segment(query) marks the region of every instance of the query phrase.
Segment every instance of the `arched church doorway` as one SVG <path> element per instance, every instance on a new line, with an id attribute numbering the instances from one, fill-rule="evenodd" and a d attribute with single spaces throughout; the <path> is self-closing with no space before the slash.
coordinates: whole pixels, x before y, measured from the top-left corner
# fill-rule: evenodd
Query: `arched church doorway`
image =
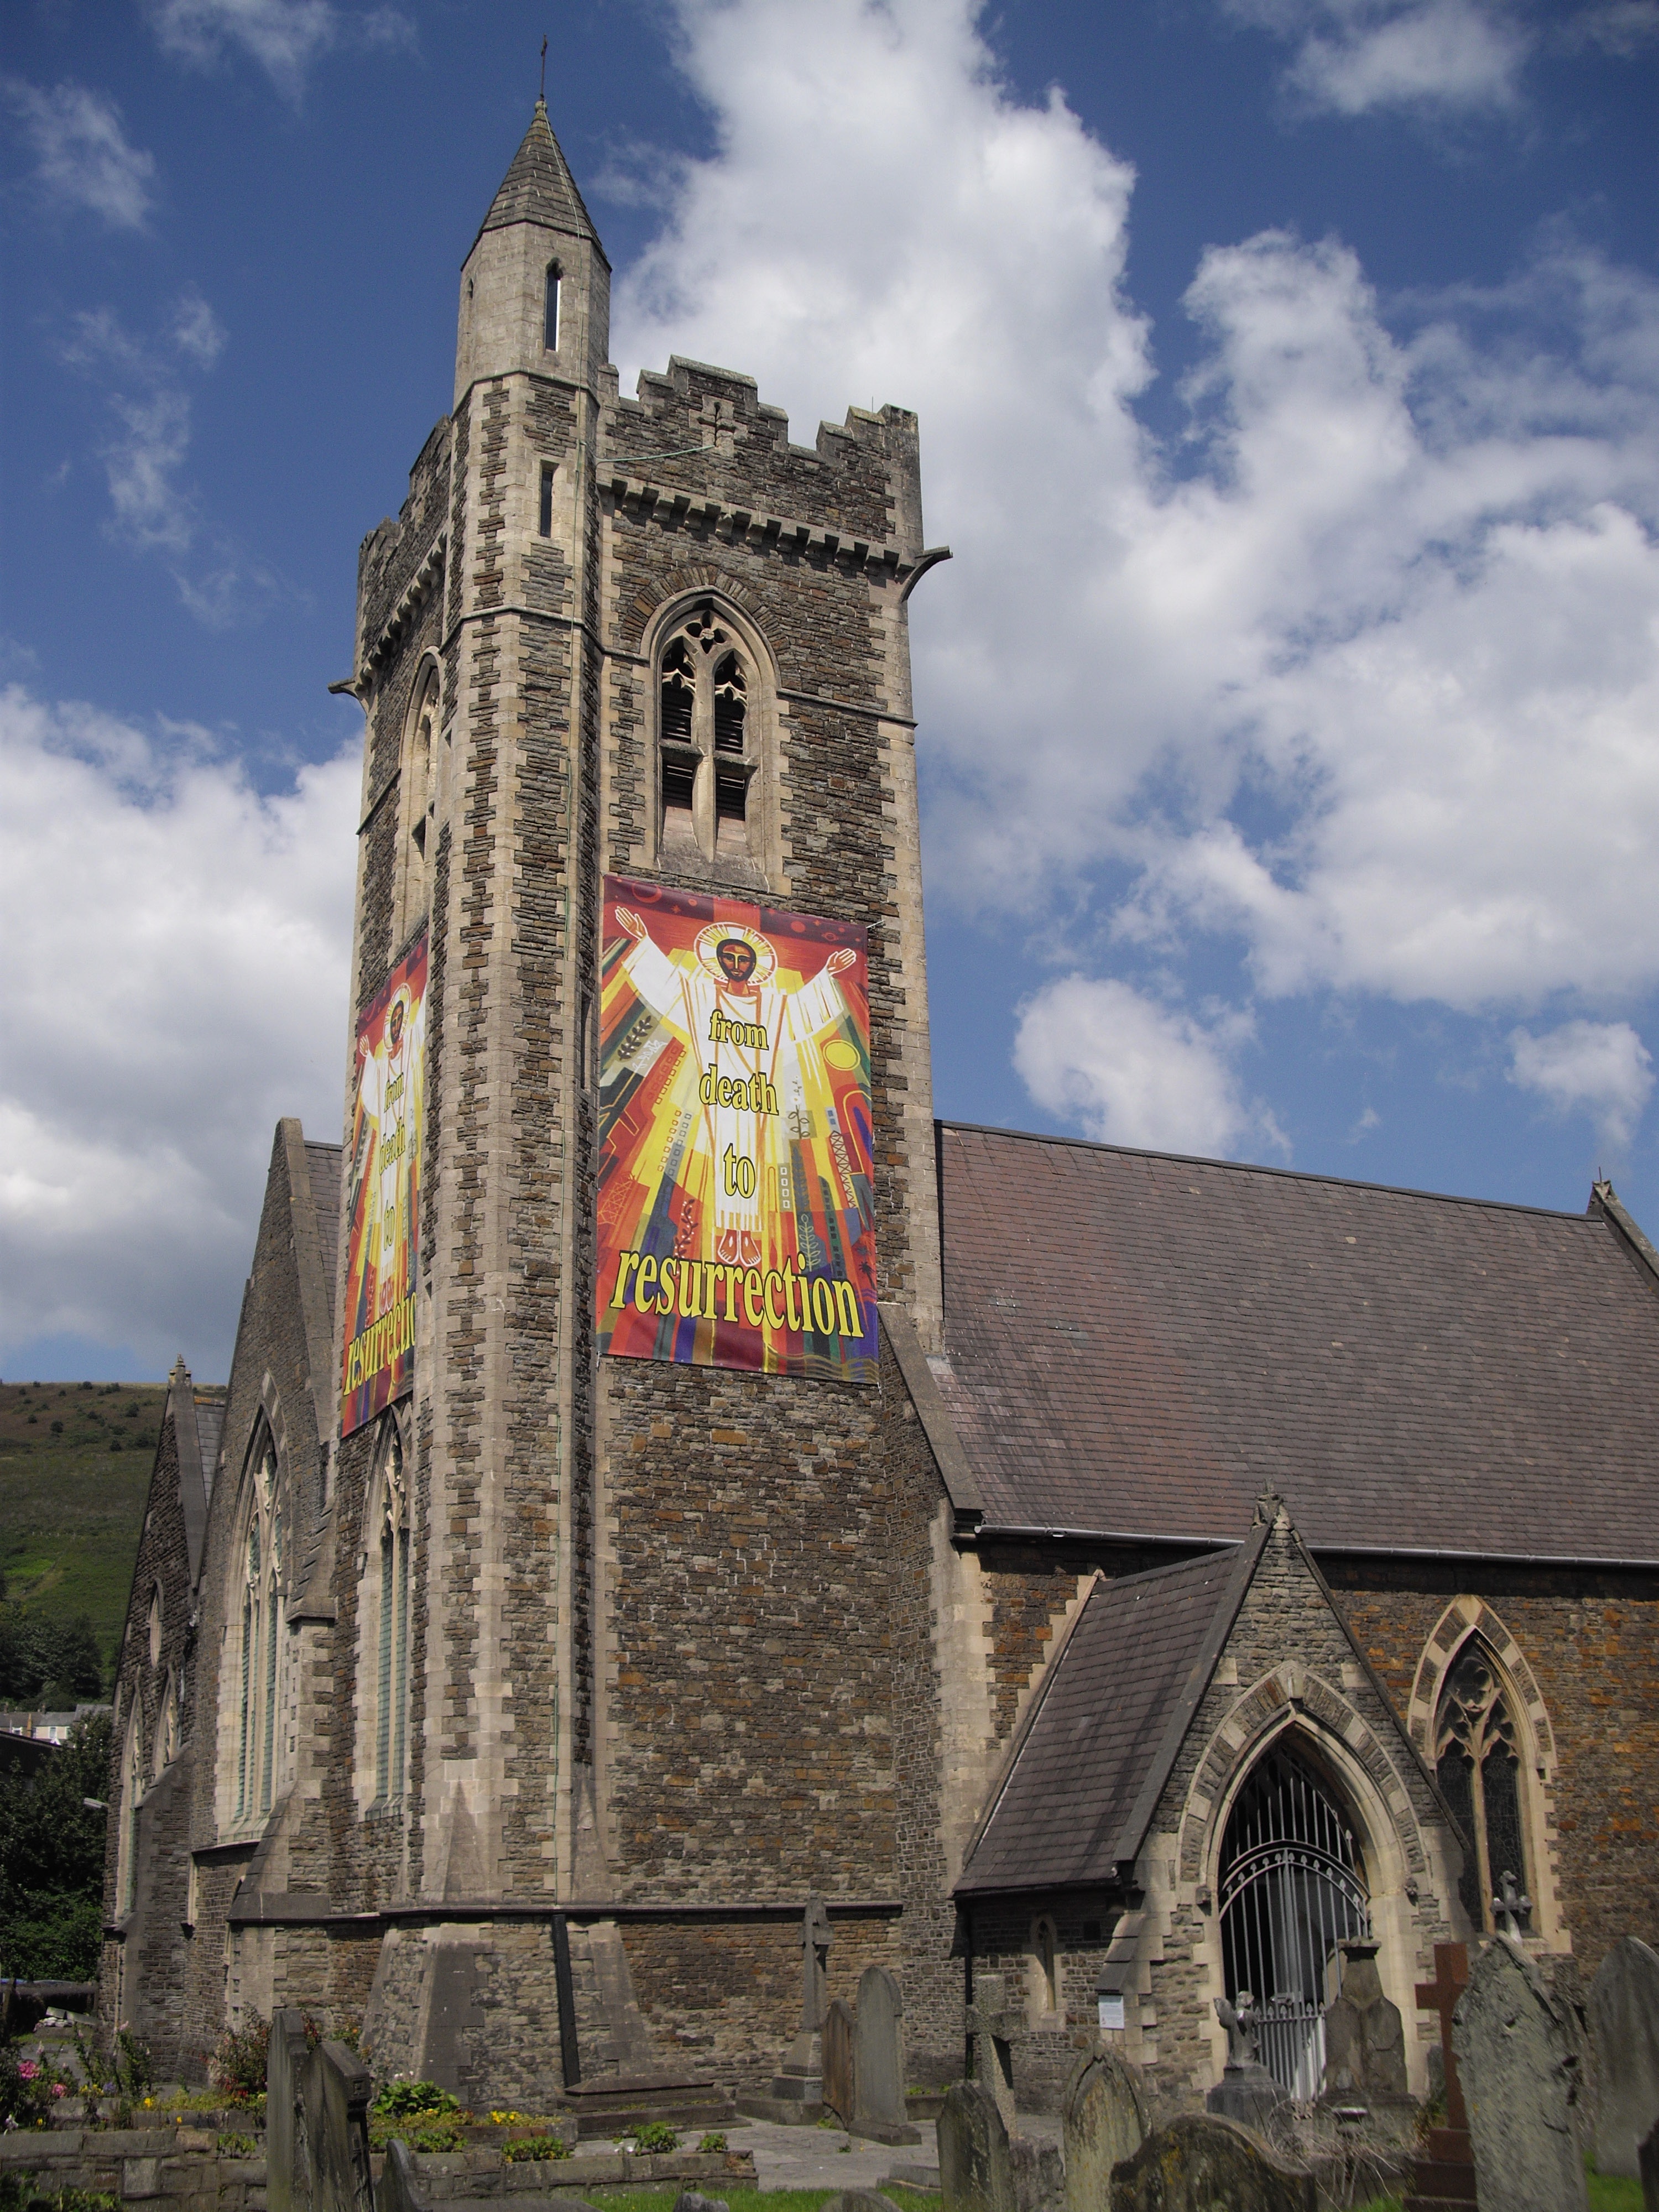
<path id="1" fill-rule="evenodd" d="M 1288 2094 L 1310 2100 L 1320 2093 L 1324 2057 L 1323 2012 L 1341 1979 L 1340 1942 L 1370 1936 L 1369 1899 L 1364 1863 L 1350 1820 L 1330 1786 L 1282 1740 L 1256 1765 L 1240 1791 L 1224 1831 L 1219 1870 L 1220 1921 L 1226 1996 L 1237 2008 L 1244 1992 L 1254 1997 L 1261 2060 Z"/>

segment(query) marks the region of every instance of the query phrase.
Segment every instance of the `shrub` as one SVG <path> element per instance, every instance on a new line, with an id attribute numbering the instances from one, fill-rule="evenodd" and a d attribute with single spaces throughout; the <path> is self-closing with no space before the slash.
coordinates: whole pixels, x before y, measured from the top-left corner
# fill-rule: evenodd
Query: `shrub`
<path id="1" fill-rule="evenodd" d="M 395 2080 L 383 2086 L 371 2109 L 377 2115 L 398 2117 L 419 2114 L 451 2115 L 461 2111 L 457 2098 L 429 2081 Z"/>
<path id="2" fill-rule="evenodd" d="M 226 2130 L 219 2132 L 216 2140 L 217 2153 L 222 2156 L 240 2158 L 257 2155 L 258 2145 L 254 2136 L 237 2131 Z"/>
<path id="3" fill-rule="evenodd" d="M 728 2148 L 727 2138 L 724 2132 L 712 2131 L 703 2135 L 698 2144 L 699 2154 L 714 2154 L 726 2153 Z"/>
<path id="4" fill-rule="evenodd" d="M 44 2128 L 48 2124 L 56 2101 L 65 2094 L 65 2078 L 51 2063 L 21 2057 L 15 2043 L 0 2044 L 0 2127 L 7 2130 Z"/>
<path id="5" fill-rule="evenodd" d="M 227 2031 L 212 2059 L 210 2071 L 215 2084 L 232 2105 L 246 2105 L 266 2090 L 270 2024 L 254 2013 L 240 2028 Z"/>
<path id="6" fill-rule="evenodd" d="M 559 2134 L 550 2134 L 511 2138 L 503 2145 L 503 2158 L 509 2162 L 565 2160 L 571 2155 L 569 2148 Z"/>
<path id="7" fill-rule="evenodd" d="M 679 2148 L 679 2136 L 667 2123 L 653 2120 L 645 2124 L 633 2132 L 632 2141 L 635 2152 L 644 2154 L 672 2153 Z"/>
<path id="8" fill-rule="evenodd" d="M 383 2152 L 392 2139 L 402 2139 L 412 2152 L 426 2154 L 453 2152 L 462 2148 L 465 2140 L 460 2114 L 453 2118 L 435 2113 L 418 2113 L 404 2117 L 381 2113 L 371 2114 L 369 2130 L 371 2149 Z"/>

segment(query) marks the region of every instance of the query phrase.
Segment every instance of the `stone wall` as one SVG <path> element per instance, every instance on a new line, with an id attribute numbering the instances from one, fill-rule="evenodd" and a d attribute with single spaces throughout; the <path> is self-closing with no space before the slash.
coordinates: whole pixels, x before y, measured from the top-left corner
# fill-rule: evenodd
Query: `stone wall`
<path id="1" fill-rule="evenodd" d="M 38 2193 L 69 2189 L 100 2192 L 155 2212 L 266 2212 L 264 2156 L 220 2155 L 216 2134 L 185 2127 L 140 2129 L 59 2129 L 13 2133 L 0 2138 L 0 2184 L 32 2174 Z"/>
<path id="2" fill-rule="evenodd" d="M 185 1965 L 177 1932 L 186 1914 L 191 1805 L 190 1744 L 197 1711 L 189 1552 L 180 1480 L 180 1421 L 191 1384 L 181 1370 L 176 1370 L 161 1423 L 117 1668 L 106 1844 L 105 1911 L 106 1935 L 100 1978 L 100 2029 L 106 2040 L 118 2019 L 152 2043 L 163 2064 L 179 2061 Z M 140 1801 L 136 1813 L 124 1771 L 124 1753 L 130 1739 L 137 1764 L 131 1779 Z M 176 1698 L 177 1729 L 169 1750 L 167 1707 Z M 151 1608 L 158 1600 L 160 1635 L 152 1651 Z M 124 1841 L 131 1871 L 123 1894 Z"/>

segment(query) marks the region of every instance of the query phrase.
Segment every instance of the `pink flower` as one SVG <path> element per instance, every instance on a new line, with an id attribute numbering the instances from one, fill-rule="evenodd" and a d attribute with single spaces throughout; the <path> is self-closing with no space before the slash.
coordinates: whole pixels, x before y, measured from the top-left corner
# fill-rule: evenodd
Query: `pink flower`
<path id="1" fill-rule="evenodd" d="M 20 2063 L 18 2071 L 20 2078 L 25 2080 L 33 2080 L 40 2076 L 40 2068 L 37 2062 L 26 2060 Z"/>
<path id="2" fill-rule="evenodd" d="M 55 2082 L 52 2087 L 52 2094 L 57 2098 L 62 2098 L 66 2093 L 66 2086 L 60 2082 Z"/>

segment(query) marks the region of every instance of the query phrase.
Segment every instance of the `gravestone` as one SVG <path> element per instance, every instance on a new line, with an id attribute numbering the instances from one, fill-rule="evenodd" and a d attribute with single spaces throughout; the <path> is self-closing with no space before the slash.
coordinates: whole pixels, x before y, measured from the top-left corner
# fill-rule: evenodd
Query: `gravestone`
<path id="1" fill-rule="evenodd" d="M 1436 1979 L 1431 1983 L 1415 1985 L 1415 2001 L 1420 2009 L 1437 2013 L 1440 2027 L 1440 2043 L 1431 2054 L 1431 2094 L 1444 2094 L 1445 2124 L 1428 2130 L 1424 2151 L 1414 2164 L 1411 2188 L 1404 2200 L 1402 2212 L 1428 2212 L 1448 2204 L 1476 2204 L 1476 2176 L 1468 2118 L 1452 2038 L 1454 2014 L 1468 1984 L 1468 1954 L 1464 1944 L 1435 1945 Z"/>
<path id="2" fill-rule="evenodd" d="M 977 2081 L 954 2083 L 946 2093 L 937 2124 L 940 2181 L 945 2212 L 1018 2212 L 1008 2136 L 996 2098 Z"/>
<path id="3" fill-rule="evenodd" d="M 908 2123 L 906 2109 L 902 1996 L 896 1980 L 885 1967 L 872 1964 L 860 1977 L 854 2021 L 854 2110 L 851 2128 L 858 2135 L 892 2145 L 913 2144 L 921 2142 L 921 2131 Z"/>
<path id="4" fill-rule="evenodd" d="M 727 2201 L 712 2197 L 697 2191 L 682 2190 L 675 2199 L 672 2212 L 730 2212 Z"/>
<path id="5" fill-rule="evenodd" d="M 1060 2146 L 1021 2135 L 1010 2139 L 1008 2154 L 1017 2212 L 1066 2212 L 1063 2158 Z"/>
<path id="6" fill-rule="evenodd" d="M 855 2027 L 854 2012 L 842 1999 L 834 2000 L 827 2008 L 823 2028 L 823 2103 L 849 2128 L 855 2111 Z"/>
<path id="7" fill-rule="evenodd" d="M 305 2066 L 304 2094 L 311 2152 L 312 2212 L 374 2212 L 367 2115 L 373 2087 L 369 2069 L 358 2055 L 343 2044 L 328 2039 L 309 2052 Z"/>
<path id="8" fill-rule="evenodd" d="M 1243 2127 L 1224 2118 L 1192 2114 L 1181 2116 L 1145 2142 L 1132 2158 L 1119 2166 L 1110 2182 L 1109 2212 L 1317 2212 L 1317 2191 L 1312 2174 L 1275 2158 Z"/>
<path id="9" fill-rule="evenodd" d="M 1015 2132 L 1016 2118 L 1009 2035 L 1013 2023 L 1009 2012 L 1005 1977 L 994 1972 L 975 1974 L 974 2001 L 966 2010 L 967 2028 L 973 2039 L 974 2079 L 995 2103 L 1006 2134 L 1012 2136 Z"/>
<path id="10" fill-rule="evenodd" d="M 1067 2212 L 1104 2212 L 1109 2203 L 1112 2171 L 1116 2165 L 1134 2156 L 1148 2131 L 1139 2088 L 1132 2069 L 1115 2052 L 1103 2051 L 1080 2061 L 1068 2083 L 1063 2106 L 1064 2192 Z"/>
<path id="11" fill-rule="evenodd" d="M 1452 2039 L 1467 2109 L 1480 2203 L 1509 2212 L 1587 2212 L 1588 2197 L 1576 2126 L 1577 2069 L 1571 2037 L 1540 1977 L 1515 1944 L 1503 1936 L 1488 1942 L 1476 1960 L 1454 2016 Z"/>
<path id="12" fill-rule="evenodd" d="M 1643 2193 L 1644 2212 L 1659 2212 L 1659 2123 L 1656 2124 L 1638 2147 L 1639 2175 Z"/>
<path id="13" fill-rule="evenodd" d="M 1263 2132 L 1285 2100 L 1285 2094 L 1268 2069 L 1260 2061 L 1255 2002 L 1252 1992 L 1240 1989 L 1233 2002 L 1221 1997 L 1214 2000 L 1216 2013 L 1228 2035 L 1229 2052 L 1221 2081 L 1210 2089 L 1205 2100 L 1207 2112 Z"/>
<path id="14" fill-rule="evenodd" d="M 1326 2104 L 1348 2108 L 1362 2105 L 1376 2119 L 1396 2132 L 1409 2131 L 1417 2108 L 1408 2092 L 1402 2015 L 1384 1993 L 1376 1962 L 1378 1943 L 1350 1940 L 1340 1944 L 1345 1963 L 1341 1987 L 1325 2014 L 1325 2057 L 1322 2097 Z"/>
<path id="15" fill-rule="evenodd" d="M 1605 2174 L 1638 2179 L 1640 2145 L 1659 2119 L 1659 1954 L 1640 1940 L 1626 1936 L 1607 1954 L 1591 1984 L 1588 2006 L 1589 2030 L 1595 2049 L 1598 2094 L 1595 2148 L 1597 2170 Z"/>
<path id="16" fill-rule="evenodd" d="M 307 2127 L 303 2079 L 307 2052 L 303 2014 L 295 2008 L 280 2008 L 273 2014 L 267 2049 L 266 2142 L 268 2212 L 309 2212 L 311 2199 L 311 2156 Z"/>
<path id="17" fill-rule="evenodd" d="M 767 2096 L 739 2099 L 739 2109 L 757 2117 L 789 2123 L 811 2123 L 821 2115 L 823 2101 L 823 2027 L 827 2005 L 827 1962 L 832 1938 L 827 1908 L 822 1897 L 810 1894 L 802 1917 L 799 1942 L 802 1948 L 802 1995 L 798 2031 L 777 2075 L 772 2079 Z"/>

